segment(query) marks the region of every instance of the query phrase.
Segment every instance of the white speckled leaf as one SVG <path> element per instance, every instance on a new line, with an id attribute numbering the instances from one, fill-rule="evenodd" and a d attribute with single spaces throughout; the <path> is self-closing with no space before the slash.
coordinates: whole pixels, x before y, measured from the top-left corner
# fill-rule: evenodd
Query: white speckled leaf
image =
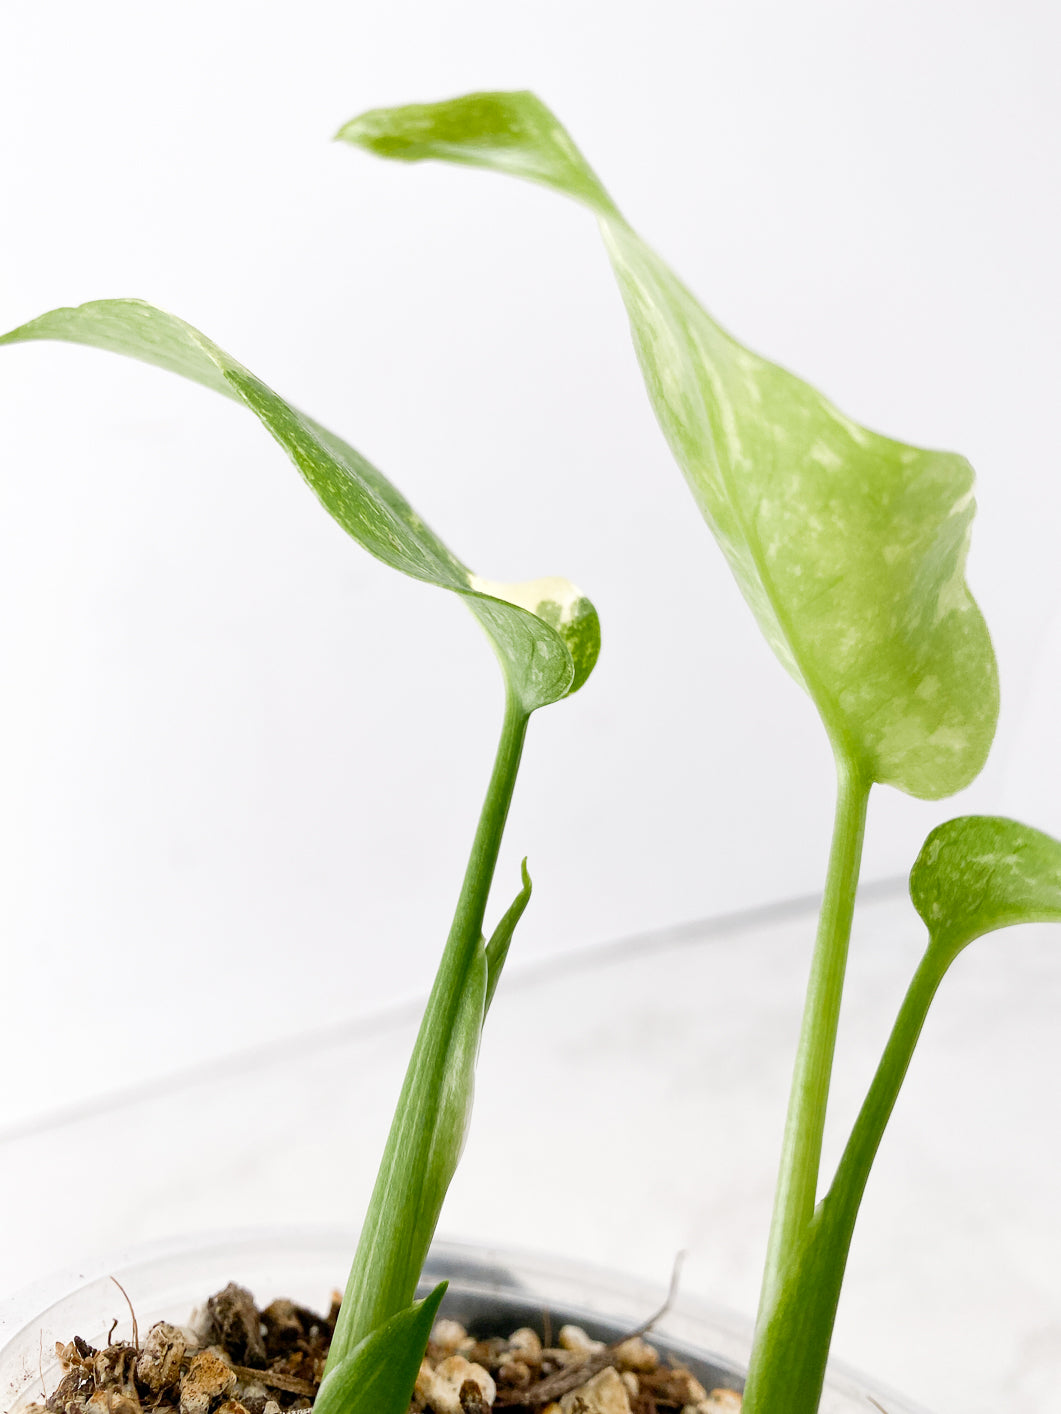
<path id="1" fill-rule="evenodd" d="M 1004 817 L 968 816 L 946 822 L 930 833 L 910 873 L 910 895 L 931 936 L 932 946 L 952 957 L 971 941 L 987 933 L 1023 922 L 1061 922 L 1061 842 L 1044 833 Z"/>
<path id="2" fill-rule="evenodd" d="M 716 324 L 666 265 L 626 223 L 556 117 L 530 93 L 495 93 L 368 113 L 346 125 L 338 136 L 382 155 L 410 161 L 432 158 L 485 167 L 534 180 L 585 203 L 597 215 L 627 309 L 647 388 L 666 437 L 776 656 L 813 697 L 834 744 L 874 779 L 926 798 L 941 798 L 970 782 L 985 761 L 998 715 L 997 671 L 986 626 L 963 580 L 972 513 L 972 470 L 962 457 L 907 446 L 861 428 L 802 380 L 744 348 Z"/>
<path id="3" fill-rule="evenodd" d="M 201 383 L 247 406 L 286 451 L 328 512 L 349 535 L 380 560 L 410 576 L 461 594 L 482 624 L 494 646 L 509 683 L 528 712 L 572 693 L 589 677 L 599 649 L 599 624 L 593 605 L 566 580 L 548 579 L 518 586 L 484 585 L 443 544 L 386 478 L 349 445 L 297 411 L 193 327 L 139 300 L 108 300 L 50 312 L 0 338 L 0 345 L 43 339 L 80 343 L 137 358 Z"/>

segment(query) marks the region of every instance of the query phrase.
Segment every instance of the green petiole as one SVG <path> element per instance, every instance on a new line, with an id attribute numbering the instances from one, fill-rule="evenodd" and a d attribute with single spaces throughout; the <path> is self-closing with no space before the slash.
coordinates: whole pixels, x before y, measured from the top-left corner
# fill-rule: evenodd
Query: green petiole
<path id="1" fill-rule="evenodd" d="M 773 1304 L 783 1274 L 811 1220 L 817 1192 L 826 1111 L 860 865 L 870 784 L 853 763 L 837 752 L 837 799 L 828 870 L 791 1088 L 767 1255 L 760 1300 L 760 1320 Z"/>
<path id="2" fill-rule="evenodd" d="M 449 1181 L 463 1143 L 463 1126 L 440 1122 L 440 1111 L 454 1102 L 464 1108 L 491 981 L 482 935 L 483 920 L 518 770 L 529 715 L 509 691 L 500 741 L 453 921 L 403 1085 L 343 1299 L 326 1368 L 329 1372 L 365 1337 L 412 1301 Z"/>
<path id="3" fill-rule="evenodd" d="M 787 1252 L 785 1267 L 777 1274 L 767 1305 L 762 1306 L 750 1361 L 743 1406 L 744 1414 L 766 1414 L 785 1407 L 792 1414 L 812 1414 L 818 1407 L 845 1269 L 858 1211 L 869 1173 L 933 998 L 946 968 L 930 949 L 916 971 L 829 1190 Z"/>

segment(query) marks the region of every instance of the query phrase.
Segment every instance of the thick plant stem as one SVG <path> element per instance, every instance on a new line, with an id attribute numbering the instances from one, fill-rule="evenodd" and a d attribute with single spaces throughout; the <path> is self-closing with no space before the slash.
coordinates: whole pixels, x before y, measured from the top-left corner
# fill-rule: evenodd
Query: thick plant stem
<path id="1" fill-rule="evenodd" d="M 824 1124 L 860 864 L 870 783 L 852 761 L 837 753 L 837 800 L 829 864 L 791 1089 L 759 1311 L 760 1323 L 774 1301 L 784 1268 L 791 1259 L 813 1215 L 818 1181 Z"/>
<path id="2" fill-rule="evenodd" d="M 508 692 L 501 737 L 451 928 L 405 1078 L 339 1314 L 326 1370 L 330 1369 L 371 1332 L 412 1301 L 446 1188 L 426 1181 L 440 1141 L 436 1121 L 449 1070 L 450 1048 L 473 970 L 482 963 L 483 919 L 520 761 L 529 714 L 512 692 Z M 460 1145 L 458 1137 L 453 1158 L 454 1166 Z M 485 1005 L 485 972 L 481 996 Z"/>

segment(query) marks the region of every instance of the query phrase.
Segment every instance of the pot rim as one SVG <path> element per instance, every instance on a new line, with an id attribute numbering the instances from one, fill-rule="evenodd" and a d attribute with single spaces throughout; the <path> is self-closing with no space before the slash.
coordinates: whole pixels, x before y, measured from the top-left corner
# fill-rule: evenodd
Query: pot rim
<path id="1" fill-rule="evenodd" d="M 357 1243 L 357 1230 L 324 1224 L 203 1231 L 127 1245 L 41 1277 L 8 1297 L 0 1298 L 0 1368 L 4 1367 L 22 1338 L 30 1340 L 56 1306 L 108 1278 L 134 1277 L 143 1270 L 192 1259 L 198 1252 L 215 1263 L 231 1261 L 238 1275 L 241 1261 L 268 1248 L 296 1259 L 300 1253 L 341 1254 L 345 1262 Z M 589 1262 L 511 1246 L 476 1243 L 445 1237 L 434 1242 L 425 1267 L 425 1286 L 433 1285 L 447 1274 L 483 1292 L 511 1290 L 513 1276 L 527 1278 L 532 1290 L 537 1279 L 557 1306 L 586 1307 L 586 1290 L 593 1292 L 597 1314 L 607 1315 L 606 1300 L 610 1295 L 626 1314 L 640 1312 L 643 1320 L 661 1307 L 664 1291 L 660 1285 Z M 679 1291 L 660 1324 L 660 1336 L 708 1352 L 744 1370 L 754 1323 L 724 1305 Z M 826 1385 L 827 1394 L 859 1400 L 865 1410 L 894 1414 L 927 1414 L 904 1396 L 859 1374 L 841 1361 L 830 1361 Z"/>

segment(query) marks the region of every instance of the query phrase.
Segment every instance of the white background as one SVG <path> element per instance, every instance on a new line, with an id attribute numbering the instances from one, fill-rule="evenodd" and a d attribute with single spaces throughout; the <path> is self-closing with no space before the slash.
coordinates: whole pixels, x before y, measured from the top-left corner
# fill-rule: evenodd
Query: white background
<path id="1" fill-rule="evenodd" d="M 1006 811 L 1061 834 L 1061 583 L 1056 418 L 1059 358 L 1057 11 L 1043 3 L 655 3 L 424 3 L 29 3 L 7 0 L 0 18 L 0 324 L 7 329 L 55 305 L 134 294 L 181 315 L 375 461 L 474 570 L 497 579 L 568 574 L 599 606 L 605 649 L 586 690 L 534 719 L 495 901 L 507 905 L 525 852 L 538 888 L 511 963 L 812 892 L 820 886 L 832 807 L 829 757 L 812 709 L 767 653 L 663 446 L 642 393 L 618 298 L 591 219 L 547 192 L 480 173 L 391 166 L 328 139 L 362 108 L 492 87 L 533 87 L 563 119 L 625 212 L 738 338 L 802 373 L 860 421 L 899 438 L 963 451 L 980 473 L 970 580 L 994 633 L 1002 673 L 1003 711 L 993 764 L 958 804 L 927 805 L 879 791 L 870 813 L 866 877 L 905 873 L 930 825 L 961 809 Z M 2 431 L 0 911 L 5 932 L 0 1127 L 187 1066 L 369 1012 L 423 992 L 448 922 L 500 722 L 497 672 L 476 626 L 456 600 L 399 578 L 344 540 L 249 414 L 173 377 L 83 349 L 37 346 L 0 350 Z"/>

